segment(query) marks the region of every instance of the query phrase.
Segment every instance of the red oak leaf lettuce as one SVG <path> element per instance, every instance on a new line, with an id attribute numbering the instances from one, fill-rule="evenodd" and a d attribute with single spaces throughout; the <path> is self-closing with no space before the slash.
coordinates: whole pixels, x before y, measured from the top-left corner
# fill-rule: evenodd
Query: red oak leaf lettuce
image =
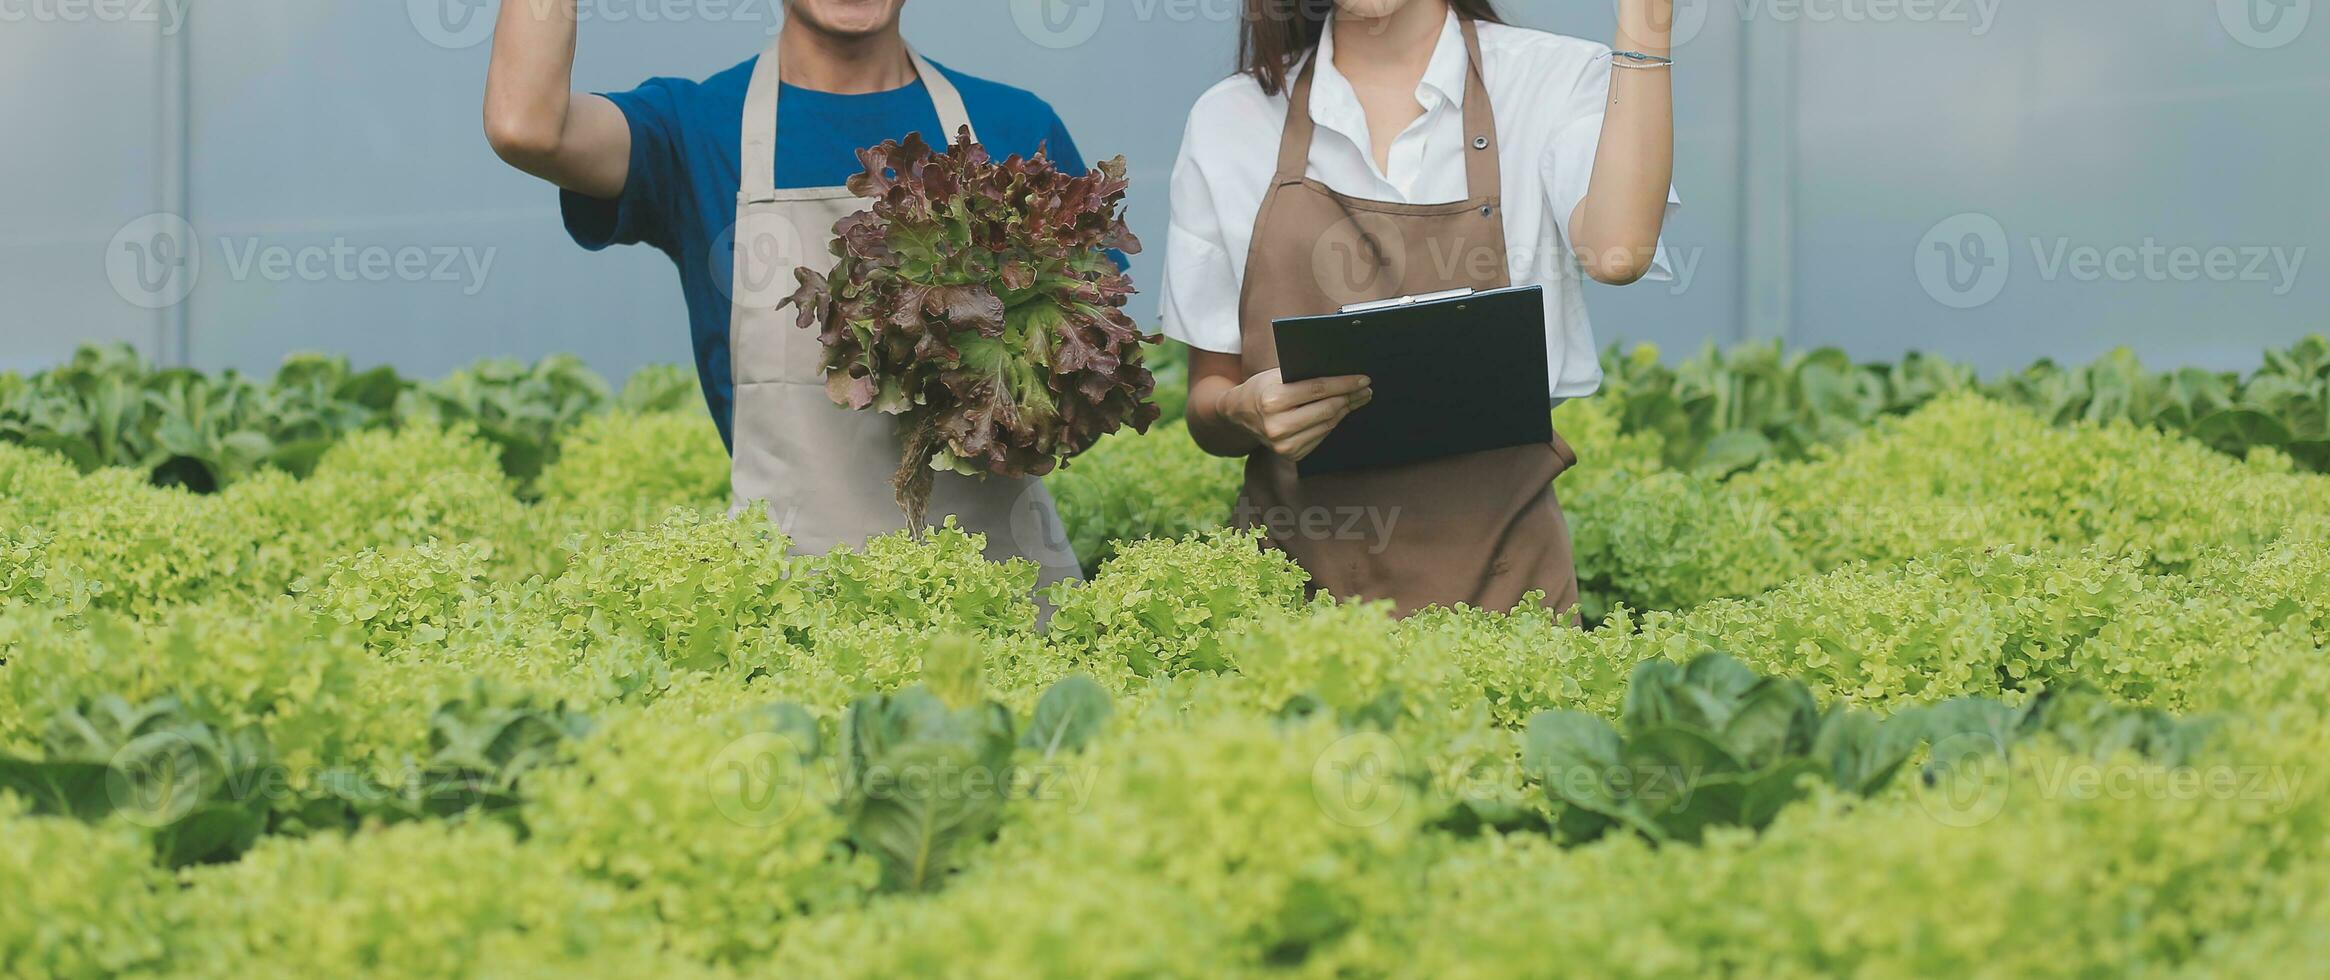
<path id="1" fill-rule="evenodd" d="M 844 407 L 908 416 L 913 427 L 894 487 L 910 519 L 919 526 L 935 471 L 1015 477 L 1046 474 L 1128 423 L 1142 432 L 1158 418 L 1152 374 L 1143 364 L 1143 336 L 1122 309 L 1134 288 L 1104 250 L 1137 253 L 1140 246 L 1123 219 L 1127 167 L 1120 156 L 1079 177 L 1057 171 L 1043 153 L 994 161 L 965 129 L 945 152 L 936 152 L 917 134 L 858 153 L 865 168 L 848 187 L 874 204 L 838 222 L 832 250 L 839 260 L 829 275 L 799 270 L 800 288 L 790 299 L 801 327 L 820 331 L 829 397 Z"/>

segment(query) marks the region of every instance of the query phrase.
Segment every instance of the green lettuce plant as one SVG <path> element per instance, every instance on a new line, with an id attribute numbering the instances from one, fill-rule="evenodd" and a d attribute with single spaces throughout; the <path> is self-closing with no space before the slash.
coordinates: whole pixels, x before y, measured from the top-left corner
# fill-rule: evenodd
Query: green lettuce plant
<path id="1" fill-rule="evenodd" d="M 880 862 L 886 887 L 903 891 L 928 891 L 952 868 L 959 844 L 984 839 L 999 823 L 1009 786 L 1007 779 L 1015 743 L 1013 720 L 1003 705 L 982 701 L 957 708 L 919 685 L 893 695 L 872 694 L 852 706 L 846 722 L 846 764 L 843 803 L 853 841 Z"/>
<path id="2" fill-rule="evenodd" d="M 1631 831 L 1655 841 L 1698 841 L 1709 827 L 1724 825 L 1760 829 L 1809 791 L 1807 780 L 1823 780 L 1862 796 L 1882 787 L 1907 760 L 1922 731 L 1914 721 L 1877 721 L 1857 709 L 1841 708 L 1823 713 L 1803 683 L 1761 676 L 1727 656 L 1708 653 L 1684 665 L 1665 660 L 1648 660 L 1636 670 L 1625 697 L 1621 732 L 1598 716 L 1570 710 L 1543 712 L 1530 720 L 1523 744 L 1525 767 L 1562 806 L 1557 826 L 1566 840 L 1589 841 L 1613 830 Z"/>
<path id="3" fill-rule="evenodd" d="M 2108 762 L 2125 753 L 2168 767 L 2186 767 L 2205 750 L 2217 727 L 2211 718 L 2180 719 L 2157 709 L 2119 706 L 2086 688 L 2050 690 L 2017 704 L 1978 695 L 1908 707 L 1885 718 L 1838 701 L 1823 711 L 1806 684 L 1786 677 L 1762 676 L 1723 653 L 1705 653 L 1686 664 L 1655 658 L 1639 665 L 1628 686 L 1618 727 L 1589 712 L 1548 711 L 1531 718 L 1523 740 L 1523 765 L 1560 807 L 1556 827 L 1567 842 L 1592 841 L 1612 831 L 1629 831 L 1655 842 L 1699 842 L 1714 827 L 1765 829 L 1786 806 L 1810 796 L 1816 783 L 1855 797 L 1869 797 L 1884 789 L 1923 746 L 1928 748 L 1924 779 L 1939 782 L 1955 767 L 1989 758 L 2007 758 L 2021 742 L 2044 737 L 2068 752 Z"/>
<path id="4" fill-rule="evenodd" d="M 603 409 L 615 397 L 604 380 L 573 355 L 556 355 L 530 365 L 513 359 L 490 359 L 403 393 L 395 407 L 400 421 L 422 423 L 443 428 L 469 426 L 498 449 L 501 467 L 522 485 L 528 484 L 558 457 L 559 436 L 589 414 Z"/>
<path id="5" fill-rule="evenodd" d="M 263 734 L 251 728 L 226 733 L 191 716 L 176 699 L 164 698 L 136 706 L 110 694 L 51 717 L 38 759 L 0 755 L 0 793 L 14 793 L 27 801 L 34 813 L 98 822 L 117 817 L 149 832 L 161 863 L 173 867 L 234 858 L 252 846 L 266 828 L 271 754 Z"/>

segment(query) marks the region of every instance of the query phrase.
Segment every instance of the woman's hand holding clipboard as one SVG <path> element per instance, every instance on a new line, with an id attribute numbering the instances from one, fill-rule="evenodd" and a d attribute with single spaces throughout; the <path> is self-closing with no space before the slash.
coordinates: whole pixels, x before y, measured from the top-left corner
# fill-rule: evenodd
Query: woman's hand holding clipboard
<path id="1" fill-rule="evenodd" d="M 1250 377 L 1222 407 L 1231 420 L 1261 441 L 1265 447 L 1281 457 L 1298 461 L 1310 455 L 1347 416 L 1370 403 L 1374 396 L 1369 377 L 1349 375 L 1285 382 L 1281 369 L 1271 369 Z"/>
<path id="2" fill-rule="evenodd" d="M 1304 478 L 1335 472 L 1400 466 L 1454 455 L 1552 442 L 1543 287 L 1529 286 L 1482 292 L 1467 291 L 1362 304 L 1334 314 L 1274 320 L 1282 387 L 1298 389 L 1305 384 L 1349 385 L 1356 378 L 1372 396 L 1364 406 L 1354 406 L 1299 457 L 1291 454 Z"/>

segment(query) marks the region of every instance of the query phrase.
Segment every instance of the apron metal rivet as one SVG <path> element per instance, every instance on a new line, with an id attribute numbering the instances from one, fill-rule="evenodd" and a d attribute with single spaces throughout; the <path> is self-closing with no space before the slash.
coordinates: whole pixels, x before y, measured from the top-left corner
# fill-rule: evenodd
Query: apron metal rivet
<path id="1" fill-rule="evenodd" d="M 1487 149 L 1490 143 L 1488 137 L 1484 136 L 1479 136 L 1473 141 L 1473 145 L 1476 150 L 1483 150 Z"/>

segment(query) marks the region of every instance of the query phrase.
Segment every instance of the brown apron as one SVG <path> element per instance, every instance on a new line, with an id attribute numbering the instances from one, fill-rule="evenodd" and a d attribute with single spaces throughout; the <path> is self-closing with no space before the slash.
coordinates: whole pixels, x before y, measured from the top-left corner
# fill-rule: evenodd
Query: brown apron
<path id="1" fill-rule="evenodd" d="M 1264 449 L 1249 457 L 1235 521 L 1242 527 L 1265 529 L 1267 543 L 1285 552 L 1310 572 L 1312 588 L 1341 597 L 1392 600 L 1403 615 L 1425 606 L 1464 604 L 1499 611 L 1513 609 L 1531 591 L 1543 591 L 1550 607 L 1568 610 L 1579 597 L 1569 536 L 1553 492 L 1553 480 L 1576 461 L 1558 435 L 1553 443 L 1467 454 L 1405 466 L 1300 478 L 1292 462 Z M 1410 205 L 1351 198 L 1306 177 L 1316 126 L 1309 109 L 1317 58 L 1306 64 L 1293 88 L 1275 176 L 1258 215 L 1241 290 L 1242 369 L 1250 376 L 1279 366 L 1272 326 L 1274 319 L 1330 313 L 1350 304 L 1464 288 L 1487 290 L 1511 285 L 1501 206 L 1499 148 L 1476 25 L 1468 19 L 1461 25 L 1471 64 L 1464 105 L 1469 201 L 1440 205 Z M 1377 403 L 1362 411 L 1428 411 L 1430 406 Z M 1451 342 L 1448 357 L 1473 356 L 1458 342 Z"/>
<path id="2" fill-rule="evenodd" d="M 830 272 L 837 260 L 830 249 L 835 222 L 872 204 L 843 187 L 777 190 L 774 172 L 780 78 L 777 44 L 772 43 L 753 70 L 744 110 L 737 219 L 733 235 L 731 355 L 734 389 L 733 509 L 738 512 L 764 504 L 800 553 L 818 555 L 907 527 L 890 483 L 902 455 L 904 426 L 898 417 L 836 406 L 826 394 L 822 344 L 816 332 L 796 326 L 796 311 L 777 308 L 797 287 L 796 268 Z M 933 526 L 952 515 L 964 529 L 985 534 L 988 559 L 1030 558 L 1040 565 L 1043 584 L 1078 576 L 1078 564 L 1049 495 L 1039 479 L 974 478 L 944 472 L 937 477 L 927 513 Z M 944 145 L 970 120 L 952 82 L 917 54 L 911 57 L 946 132 L 925 136 L 934 145 Z"/>

